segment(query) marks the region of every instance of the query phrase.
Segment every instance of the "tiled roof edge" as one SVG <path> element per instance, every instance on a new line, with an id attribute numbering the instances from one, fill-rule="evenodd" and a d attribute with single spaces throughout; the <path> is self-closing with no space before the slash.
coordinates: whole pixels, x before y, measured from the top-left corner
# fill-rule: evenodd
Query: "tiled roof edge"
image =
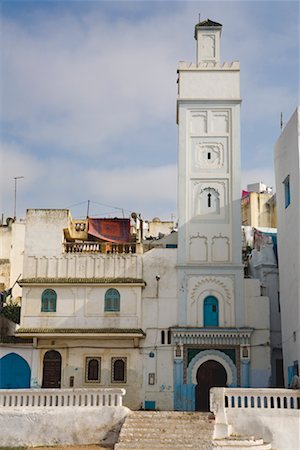
<path id="1" fill-rule="evenodd" d="M 137 278 L 106 278 L 108 277 L 102 278 L 65 278 L 53 277 L 49 278 L 43 277 L 37 277 L 33 278 L 25 278 L 18 281 L 19 285 L 28 284 L 64 284 L 68 283 L 77 284 L 142 284 L 146 285 L 146 283 L 143 279 Z"/>

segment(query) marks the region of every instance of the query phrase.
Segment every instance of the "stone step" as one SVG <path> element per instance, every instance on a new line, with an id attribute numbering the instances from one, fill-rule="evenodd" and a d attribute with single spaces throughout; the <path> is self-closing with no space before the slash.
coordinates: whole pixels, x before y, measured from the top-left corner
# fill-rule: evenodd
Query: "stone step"
<path id="1" fill-rule="evenodd" d="M 154 446 L 153 443 L 144 443 L 141 442 L 136 444 L 128 443 L 117 443 L 114 448 L 116 450 L 166 450 L 164 449 L 173 450 L 209 450 L 212 448 L 210 443 L 203 443 L 203 445 L 194 443 L 190 444 L 185 443 L 183 444 L 175 444 L 177 443 L 168 444 L 162 443 L 164 444 L 156 443 Z"/>
<path id="2" fill-rule="evenodd" d="M 175 421 L 180 420 L 185 422 L 186 421 L 196 422 L 203 421 L 214 420 L 214 417 L 211 415 L 203 415 L 205 416 L 199 415 L 182 415 L 178 416 L 170 415 L 161 415 L 163 416 L 155 415 L 152 416 L 148 415 L 138 415 L 132 414 L 128 416 L 128 420 L 143 421 L 154 421 L 169 420 L 173 420 Z"/>
<path id="3" fill-rule="evenodd" d="M 201 431 L 209 429 L 211 429 L 214 425 L 209 423 L 205 424 L 188 424 L 190 423 L 185 424 L 179 423 L 174 424 L 170 424 L 163 422 L 164 423 L 152 424 L 142 423 L 138 424 L 134 423 L 127 424 L 124 428 L 124 430 L 128 429 L 129 430 L 146 429 L 150 429 L 155 428 L 156 430 L 167 429 L 171 429 L 175 430 L 175 429 L 183 431 L 186 430 L 191 430 L 196 429 Z"/>
<path id="4" fill-rule="evenodd" d="M 171 442 L 169 443 L 174 442 L 174 438 L 171 434 L 167 436 L 155 435 L 149 435 L 144 434 L 146 435 L 140 437 L 138 436 L 121 437 L 121 442 L 138 442 L 142 441 L 147 440 L 147 442 L 161 442 L 159 443 L 166 442 L 164 443 Z M 180 444 L 196 442 L 202 442 L 204 439 L 200 437 L 199 436 L 189 437 L 185 436 L 180 438 L 176 436 L 176 443 Z"/>
<path id="5" fill-rule="evenodd" d="M 217 439 L 213 440 L 213 450 L 243 450 L 247 449 L 254 450 L 271 450 L 271 444 L 268 443 L 264 443 L 263 439 L 255 439 L 254 437 L 232 436 L 227 437 L 229 438 Z"/>

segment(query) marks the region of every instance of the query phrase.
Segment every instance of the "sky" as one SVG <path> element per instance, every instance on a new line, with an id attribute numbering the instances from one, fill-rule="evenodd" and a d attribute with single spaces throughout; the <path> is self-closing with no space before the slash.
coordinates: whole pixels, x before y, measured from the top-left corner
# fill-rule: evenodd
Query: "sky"
<path id="1" fill-rule="evenodd" d="M 155 216 L 167 221 L 177 217 L 177 127 L 176 123 L 177 71 L 179 61 L 195 62 L 194 27 L 200 15 L 202 20 L 209 18 L 222 24 L 221 61 L 239 60 L 241 65 L 241 132 L 242 188 L 246 188 L 247 184 L 262 181 L 275 188 L 273 165 L 273 147 L 280 133 L 280 113 L 285 124 L 299 103 L 299 1 L 141 1 L 74 1 L 59 1 L 1 0 L 0 5 L 1 34 L 0 99 L 0 212 L 5 218 L 14 215 L 14 199 L 15 177 L 24 177 L 17 180 L 17 218 L 25 217 L 27 208 L 70 208 L 74 217 L 86 217 L 89 199 L 89 215 L 95 217 L 128 217 L 133 210 L 149 221 Z"/>

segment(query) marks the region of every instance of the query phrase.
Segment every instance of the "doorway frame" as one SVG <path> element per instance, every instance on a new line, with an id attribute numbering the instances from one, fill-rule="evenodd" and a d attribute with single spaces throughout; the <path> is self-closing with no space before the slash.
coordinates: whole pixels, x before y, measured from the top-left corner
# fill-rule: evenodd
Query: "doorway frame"
<path id="1" fill-rule="evenodd" d="M 227 379 L 228 387 L 237 387 L 237 379 L 238 381 L 237 372 L 237 368 L 229 356 L 219 350 L 215 350 L 205 350 L 200 352 L 191 360 L 187 369 L 187 383 L 197 385 L 197 372 L 200 366 L 205 362 L 209 360 L 213 360 L 221 364 L 224 368 L 227 374 Z"/>

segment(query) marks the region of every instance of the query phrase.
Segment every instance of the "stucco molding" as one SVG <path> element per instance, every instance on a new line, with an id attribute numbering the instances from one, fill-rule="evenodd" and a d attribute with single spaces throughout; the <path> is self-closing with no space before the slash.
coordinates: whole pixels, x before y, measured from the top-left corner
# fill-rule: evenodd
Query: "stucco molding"
<path id="1" fill-rule="evenodd" d="M 204 363 L 209 360 L 213 360 L 220 363 L 226 371 L 227 375 L 227 384 L 229 387 L 233 387 L 237 386 L 237 369 L 230 357 L 224 353 L 218 350 L 204 350 L 196 355 L 191 361 L 187 369 L 187 380 L 188 384 L 197 384 L 197 372 L 200 366 Z"/>

